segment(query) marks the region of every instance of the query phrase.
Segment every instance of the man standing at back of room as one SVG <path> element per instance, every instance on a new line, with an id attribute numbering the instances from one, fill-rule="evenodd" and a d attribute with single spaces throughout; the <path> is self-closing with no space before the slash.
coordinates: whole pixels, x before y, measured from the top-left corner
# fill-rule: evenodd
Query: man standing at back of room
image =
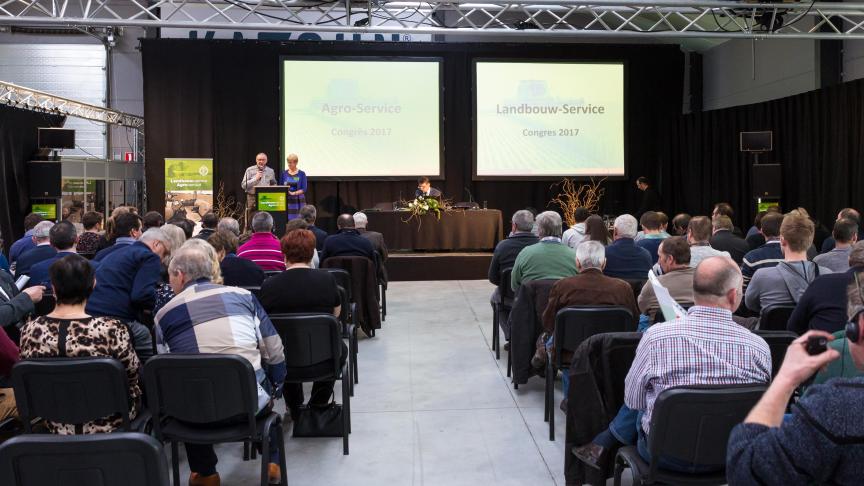
<path id="1" fill-rule="evenodd" d="M 642 201 L 640 206 L 635 215 L 636 218 L 641 218 L 641 215 L 648 211 L 662 211 L 662 203 L 659 193 L 647 177 L 642 176 L 637 179 L 636 186 L 642 193 Z"/>

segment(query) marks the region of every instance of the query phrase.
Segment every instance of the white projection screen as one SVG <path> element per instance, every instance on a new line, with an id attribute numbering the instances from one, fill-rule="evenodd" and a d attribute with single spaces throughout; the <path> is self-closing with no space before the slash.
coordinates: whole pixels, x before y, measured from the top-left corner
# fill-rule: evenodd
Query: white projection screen
<path id="1" fill-rule="evenodd" d="M 562 62 L 479 61 L 475 61 L 475 179 L 576 177 L 585 176 L 625 176 L 625 66 L 623 62 Z"/>
<path id="2" fill-rule="evenodd" d="M 419 176 L 441 177 L 440 114 L 441 104 L 441 60 L 437 58 L 296 58 L 282 57 L 281 62 L 282 115 L 281 168 L 285 167 L 285 157 L 292 152 L 298 155 L 301 167 L 310 178 L 411 178 Z"/>

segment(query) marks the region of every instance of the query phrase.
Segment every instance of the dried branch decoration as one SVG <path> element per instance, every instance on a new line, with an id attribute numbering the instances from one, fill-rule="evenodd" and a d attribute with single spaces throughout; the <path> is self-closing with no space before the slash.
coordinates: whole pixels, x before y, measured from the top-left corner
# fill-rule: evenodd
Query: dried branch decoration
<path id="1" fill-rule="evenodd" d="M 227 217 L 233 218 L 239 220 L 244 212 L 244 205 L 233 196 L 226 196 L 224 188 L 224 183 L 220 182 L 212 210 L 220 219 Z"/>
<path id="2" fill-rule="evenodd" d="M 578 185 L 573 179 L 565 178 L 551 185 L 550 189 L 560 185 L 560 193 L 548 202 L 547 206 L 554 204 L 558 205 L 562 211 L 564 220 L 568 228 L 576 224 L 574 217 L 575 210 L 581 207 L 585 208 L 592 213 L 596 213 L 599 209 L 599 203 L 606 190 L 600 186 L 606 179 L 605 177 L 596 182 L 592 177 L 590 183 Z"/>

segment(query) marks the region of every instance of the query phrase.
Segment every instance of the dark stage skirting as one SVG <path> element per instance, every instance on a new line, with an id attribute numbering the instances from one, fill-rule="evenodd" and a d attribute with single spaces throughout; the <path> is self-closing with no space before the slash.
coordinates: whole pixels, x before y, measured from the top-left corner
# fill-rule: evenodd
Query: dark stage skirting
<path id="1" fill-rule="evenodd" d="M 474 253 L 392 253 L 386 263 L 389 281 L 470 280 L 486 279 L 492 256 L 492 252 Z"/>
<path id="2" fill-rule="evenodd" d="M 500 210 L 458 210 L 442 213 L 440 221 L 433 215 L 428 214 L 419 218 L 414 218 L 406 223 L 410 213 L 397 211 L 370 211 L 366 213 L 368 218 L 368 229 L 382 233 L 389 250 L 410 250 L 414 251 L 493 250 L 498 242 L 503 239 L 502 215 Z"/>

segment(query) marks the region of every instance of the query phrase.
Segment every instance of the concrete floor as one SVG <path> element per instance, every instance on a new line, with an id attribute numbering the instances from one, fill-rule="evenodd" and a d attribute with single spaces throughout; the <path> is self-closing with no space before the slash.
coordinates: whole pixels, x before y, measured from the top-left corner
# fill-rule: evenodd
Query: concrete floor
<path id="1" fill-rule="evenodd" d="M 506 351 L 498 362 L 490 350 L 491 312 L 489 299 L 493 286 L 483 281 L 450 281 L 442 282 L 393 282 L 388 292 L 388 316 L 375 338 L 359 340 L 360 383 L 352 400 L 351 455 L 342 456 L 342 438 L 292 438 L 286 425 L 286 446 L 289 483 L 296 485 L 492 485 L 563 485 L 564 414 L 557 409 L 561 396 L 559 381 L 556 391 L 556 441 L 548 441 L 548 426 L 543 420 L 543 381 L 538 377 L 515 391 L 506 376 Z M 240 443 L 217 446 L 222 485 L 258 484 L 258 462 L 242 462 Z M 185 461 L 181 465 L 181 480 L 184 485 L 189 473 Z M 337 382 L 336 399 L 342 396 Z M 279 410 L 284 412 L 284 402 L 279 401 Z"/>

